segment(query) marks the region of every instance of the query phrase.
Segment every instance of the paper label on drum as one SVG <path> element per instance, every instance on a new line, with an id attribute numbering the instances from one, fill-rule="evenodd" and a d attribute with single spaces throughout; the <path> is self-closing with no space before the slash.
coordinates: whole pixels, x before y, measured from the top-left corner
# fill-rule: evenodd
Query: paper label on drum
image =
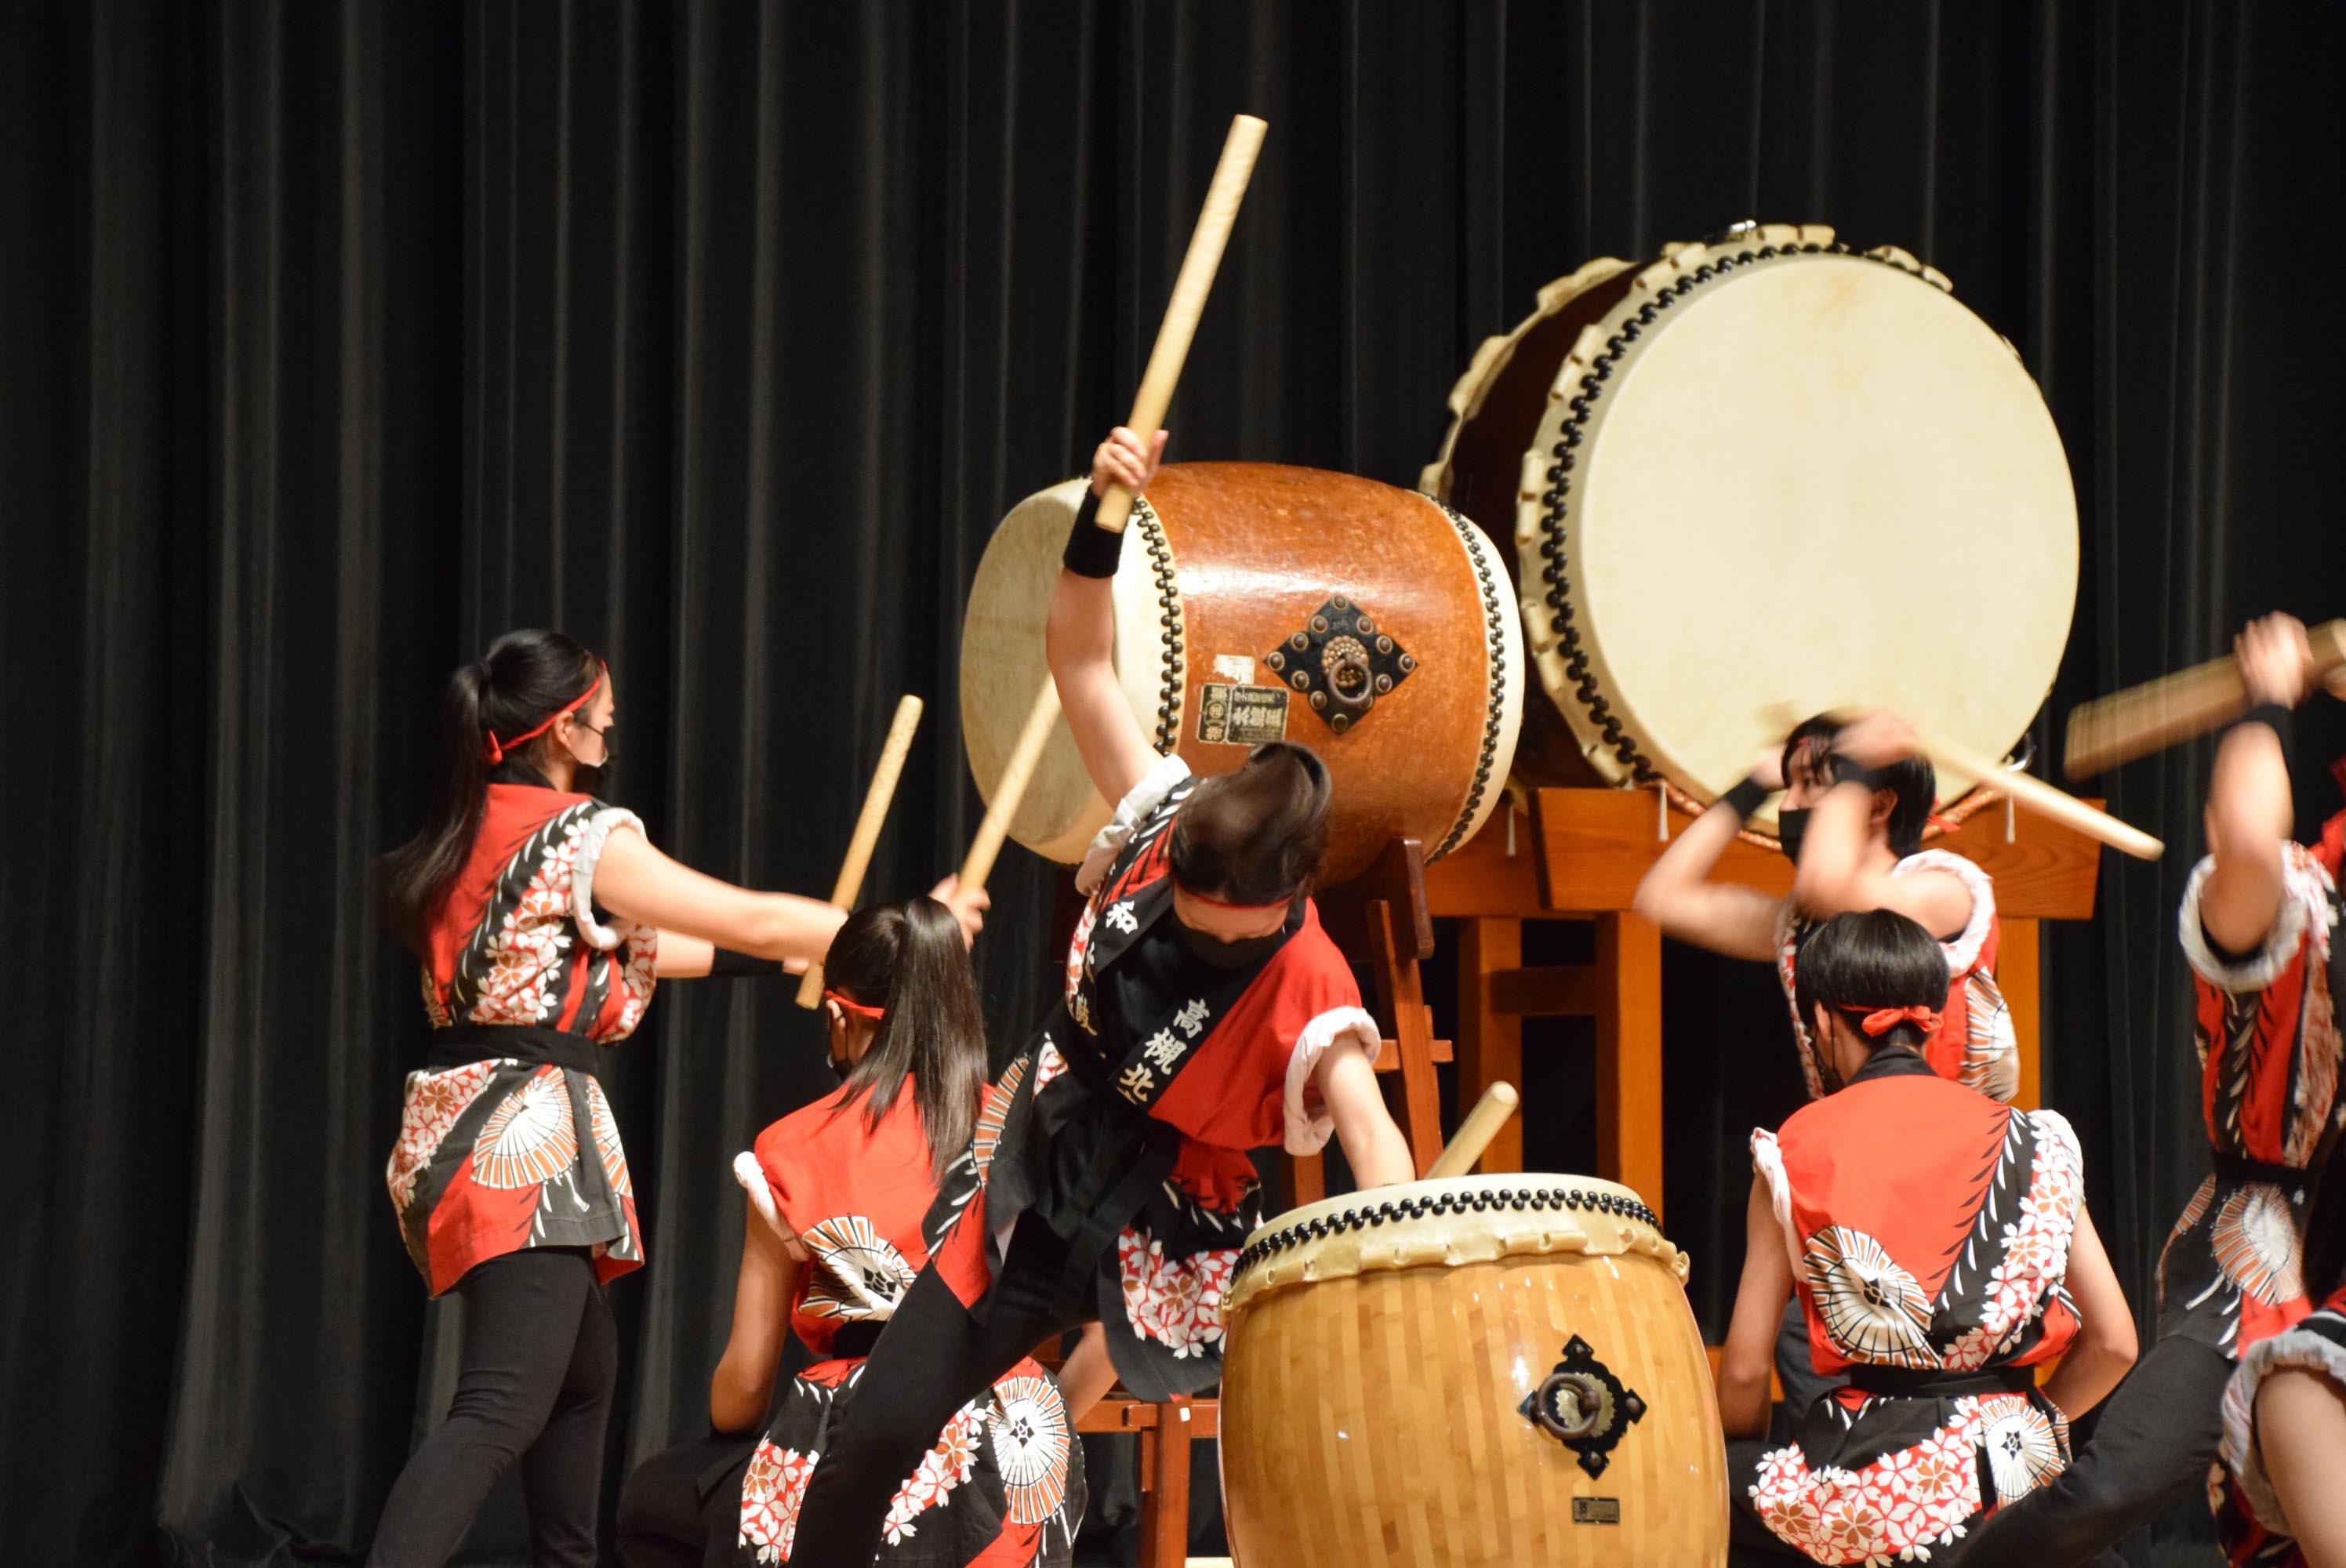
<path id="1" fill-rule="evenodd" d="M 1575 1497 L 1573 1501 L 1573 1520 L 1576 1524 L 1619 1524 L 1621 1517 L 1619 1499 L 1598 1497 Z"/>
<path id="2" fill-rule="evenodd" d="M 1282 687 L 1209 683 L 1203 687 L 1199 697 L 1197 738 L 1203 743 L 1250 747 L 1284 739 L 1290 694 Z"/>
<path id="3" fill-rule="evenodd" d="M 1219 655 L 1213 659 L 1213 672 L 1227 680 L 1242 685 L 1253 685 L 1255 673 L 1255 661 L 1250 656 L 1235 655 Z"/>

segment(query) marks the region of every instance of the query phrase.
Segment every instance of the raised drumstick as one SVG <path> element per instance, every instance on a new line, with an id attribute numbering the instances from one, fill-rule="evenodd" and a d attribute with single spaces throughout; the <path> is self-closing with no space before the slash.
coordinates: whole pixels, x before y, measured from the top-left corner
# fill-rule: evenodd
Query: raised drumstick
<path id="1" fill-rule="evenodd" d="M 1427 1173 L 1427 1180 L 1466 1175 L 1520 1105 L 1517 1091 L 1505 1082 L 1495 1082 L 1487 1088 Z"/>
<path id="2" fill-rule="evenodd" d="M 2228 656 L 2095 699 L 2072 709 L 2066 729 L 2064 772 L 2070 779 L 2080 779 L 2220 728 L 2247 710 L 2247 693 L 2235 659 Z M 2340 673 L 2346 670 L 2346 619 L 2334 620 L 2309 631 L 2315 676 L 2338 689 Z"/>
<path id="3" fill-rule="evenodd" d="M 1055 684 L 1047 675 L 995 788 L 993 797 L 959 873 L 959 886 L 964 891 L 983 889 L 1043 751 L 1060 716 L 1060 705 Z"/>
<path id="4" fill-rule="evenodd" d="M 831 901 L 837 908 L 851 909 L 858 898 L 868 865 L 923 709 L 922 698 L 908 693 L 900 700 L 853 831 Z M 824 985 L 821 960 L 810 962 L 795 1000 L 801 1008 L 817 1008 Z"/>
<path id="5" fill-rule="evenodd" d="M 1147 451 L 1162 424 L 1268 127 L 1264 120 L 1241 114 L 1233 119 L 1127 423 Z M 1119 484 L 1107 492 L 1096 514 L 1098 527 L 1120 534 L 1127 524 L 1133 496 Z"/>
<path id="6" fill-rule="evenodd" d="M 1944 771 L 1969 778 L 2009 797 L 2017 806 L 2059 822 L 2139 860 L 2156 860 L 2164 852 L 2163 841 L 2025 773 L 2004 768 L 1990 759 L 1916 730 L 1916 738 L 1922 750 Z"/>

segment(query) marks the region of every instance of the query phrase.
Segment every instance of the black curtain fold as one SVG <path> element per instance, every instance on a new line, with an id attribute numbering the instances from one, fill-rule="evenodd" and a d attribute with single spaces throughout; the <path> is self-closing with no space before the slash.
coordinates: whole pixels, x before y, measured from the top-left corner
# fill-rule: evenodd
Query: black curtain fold
<path id="1" fill-rule="evenodd" d="M 2216 652 L 2250 612 L 2335 613 L 2346 550 L 2325 485 L 2341 307 L 2325 277 L 2341 145 L 2326 107 L 2345 21 L 2331 10 L 2215 4 L 611 4 L 37 5 L 0 5 L 0 918 L 16 974 L 5 1237 L 18 1263 L 0 1311 L 1 1515 L 31 1561 L 336 1562 L 362 1553 L 383 1492 L 445 1390 L 454 1309 L 423 1307 L 378 1180 L 422 1028 L 411 970 L 373 921 L 370 860 L 416 820 L 446 672 L 511 625 L 561 624 L 610 657 L 620 700 L 613 795 L 685 861 L 754 885 L 826 891 L 897 695 L 922 694 L 929 712 L 866 889 L 898 898 L 950 871 L 976 817 L 960 752 L 958 625 L 992 524 L 1021 496 L 1076 471 L 1135 386 L 1229 115 L 1261 113 L 1272 132 L 1170 418 L 1178 456 L 1286 460 L 1413 484 L 1473 347 L 1530 311 L 1538 286 L 1597 255 L 1638 257 L 1742 218 L 1830 222 L 1855 244 L 1899 243 L 1939 267 L 2037 375 L 2068 447 L 2080 504 L 2081 583 L 2071 645 L 2035 738 L 2047 757 L 2072 702 Z M 633 1156 L 652 1265 L 613 1288 L 626 1345 L 610 1471 L 693 1429 L 728 1317 L 740 1219 L 726 1162 L 762 1125 L 823 1089 L 814 1027 L 782 985 L 672 987 L 606 1076 Z M 2156 866 L 2106 859 L 2096 919 L 2045 935 L 2045 1084 L 2086 1140 L 2090 1200 L 2139 1311 L 2165 1229 L 2205 1166 L 2174 908 L 2194 857 L 2208 746 L 2137 763 L 2093 786 L 2171 846 Z M 1772 979 L 1673 948 L 1667 960 L 1670 1228 L 1697 1256 L 1693 1299 L 1716 1335 L 1738 1267 L 1747 1133 L 1799 1095 Z M 1011 853 L 980 961 L 997 1028 L 1023 1028 L 1044 993 L 1046 870 Z M 1586 1034 L 1536 1026 L 1526 1070 L 1534 1164 L 1588 1166 Z M 1951 665 L 1975 659 L 1994 615 L 1932 597 L 1930 569 L 1933 540 L 1897 591 Z M 2300 723 L 2300 827 L 2338 803 L 2322 767 L 2346 740 L 2327 703 Z M 1831 606 L 1795 595 L 1754 609 L 1797 626 Z M 505 1503 L 476 1537 L 487 1561 L 516 1540 Z"/>

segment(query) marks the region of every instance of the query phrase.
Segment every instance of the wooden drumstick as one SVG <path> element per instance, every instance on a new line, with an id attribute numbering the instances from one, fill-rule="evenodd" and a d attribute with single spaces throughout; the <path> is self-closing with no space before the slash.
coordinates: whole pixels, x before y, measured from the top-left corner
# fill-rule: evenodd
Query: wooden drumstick
<path id="1" fill-rule="evenodd" d="M 921 697 L 908 693 L 901 698 L 857 820 L 830 902 L 842 909 L 852 909 L 860 895 L 862 881 L 924 708 Z M 818 1006 L 823 986 L 822 962 L 819 958 L 810 962 L 795 1000 L 800 1006 L 811 1010 Z"/>
<path id="2" fill-rule="evenodd" d="M 1046 675 L 1023 730 L 995 787 L 990 804 L 959 871 L 959 886 L 964 892 L 984 888 L 1023 796 L 1061 713 L 1055 682 Z"/>
<path id="3" fill-rule="evenodd" d="M 2070 715 L 2066 730 L 2064 772 L 2074 781 L 2208 732 L 2232 721 L 2247 709 L 2248 697 L 2236 659 L 2227 657 L 2179 671 L 2079 705 Z M 2315 678 L 2335 686 L 2341 671 L 2346 671 L 2346 618 L 2309 630 Z"/>
<path id="4" fill-rule="evenodd" d="M 1517 1091 L 1505 1082 L 1495 1082 L 1487 1088 L 1427 1173 L 1427 1180 L 1466 1175 L 1481 1157 L 1491 1142 L 1520 1105 Z"/>
<path id="5" fill-rule="evenodd" d="M 2163 853 L 2163 841 L 2025 773 L 2004 768 L 1996 761 L 1916 729 L 1917 745 L 1941 769 L 1971 779 L 2005 794 L 2016 805 L 2059 822 L 2139 860 L 2156 860 Z"/>
<path id="6" fill-rule="evenodd" d="M 1240 114 L 1233 119 L 1127 423 L 1147 449 L 1161 426 L 1267 129 L 1265 120 Z M 1115 534 L 1124 531 L 1134 496 L 1119 484 L 1107 492 L 1096 513 L 1097 526 Z"/>

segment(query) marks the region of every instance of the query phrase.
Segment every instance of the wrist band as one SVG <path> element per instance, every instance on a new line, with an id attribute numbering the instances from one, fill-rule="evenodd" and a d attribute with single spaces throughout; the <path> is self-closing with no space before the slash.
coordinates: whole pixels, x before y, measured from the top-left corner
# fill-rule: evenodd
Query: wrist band
<path id="1" fill-rule="evenodd" d="M 1828 759 L 1833 770 L 1835 783 L 1855 782 L 1861 784 L 1870 791 L 1877 791 L 1890 787 L 1888 767 L 1866 769 L 1847 756 L 1834 751 Z"/>
<path id="2" fill-rule="evenodd" d="M 1077 513 L 1062 560 L 1065 569 L 1078 575 L 1095 579 L 1113 578 L 1117 569 L 1123 543 L 1123 534 L 1102 529 L 1096 524 L 1100 500 L 1087 490 Z"/>
<path id="3" fill-rule="evenodd" d="M 1720 803 L 1735 809 L 1739 821 L 1747 822 L 1771 792 L 1753 776 L 1748 776 L 1720 797 Z"/>
<path id="4" fill-rule="evenodd" d="M 788 973 L 784 964 L 736 951 L 717 947 L 713 949 L 709 974 L 713 978 L 750 978 L 770 977 Z"/>
<path id="5" fill-rule="evenodd" d="M 2290 750 L 2293 723 L 2293 710 L 2280 704 L 2267 702 L 2254 706 L 2238 721 L 2239 725 L 2263 724 L 2274 731 L 2286 759 Z"/>

